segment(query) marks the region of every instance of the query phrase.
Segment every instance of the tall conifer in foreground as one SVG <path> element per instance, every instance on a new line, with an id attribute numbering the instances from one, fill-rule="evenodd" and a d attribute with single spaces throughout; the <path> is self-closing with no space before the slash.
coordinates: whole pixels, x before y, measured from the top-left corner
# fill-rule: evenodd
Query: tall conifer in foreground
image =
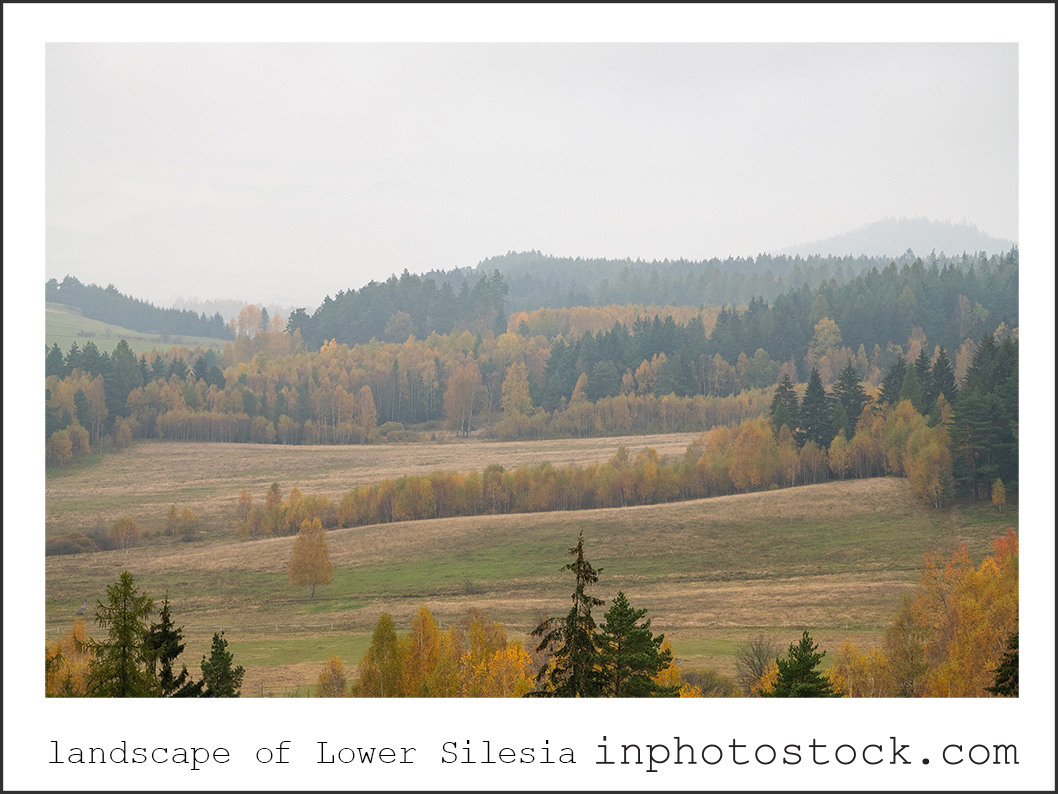
<path id="1" fill-rule="evenodd" d="M 542 667 L 536 678 L 537 682 L 547 681 L 546 688 L 529 693 L 529 696 L 572 697 L 594 697 L 599 695 L 602 686 L 597 668 L 599 653 L 595 637 L 596 625 L 591 613 L 592 607 L 601 606 L 603 601 L 586 593 L 587 586 L 597 583 L 601 569 L 595 570 L 584 557 L 583 546 L 584 538 L 581 532 L 577 545 L 568 551 L 577 559 L 561 568 L 575 574 L 575 589 L 572 597 L 573 605 L 565 618 L 549 618 L 540 623 L 530 635 L 541 639 L 536 652 L 552 650 L 550 663 Z"/>

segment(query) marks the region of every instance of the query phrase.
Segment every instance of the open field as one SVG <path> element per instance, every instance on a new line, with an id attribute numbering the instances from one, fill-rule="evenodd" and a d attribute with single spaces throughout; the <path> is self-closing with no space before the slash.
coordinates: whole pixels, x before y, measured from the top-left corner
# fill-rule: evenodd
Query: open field
<path id="1" fill-rule="evenodd" d="M 336 503 L 353 486 L 408 474 L 422 474 L 441 469 L 480 470 L 492 462 L 508 467 L 548 461 L 555 465 L 584 464 L 609 459 L 622 444 L 633 454 L 651 446 L 661 455 L 682 455 L 697 433 L 663 435 L 506 442 L 448 439 L 441 443 L 323 446 L 301 446 L 139 441 L 119 454 L 98 455 L 92 463 L 48 472 L 45 485 L 47 537 L 110 523 L 128 512 L 144 531 L 162 530 L 168 505 L 188 506 L 200 516 L 207 539 L 228 538 L 235 523 L 235 506 L 241 489 L 248 488 L 255 501 L 262 501 L 271 482 L 279 481 L 285 496 L 294 485 L 307 494 L 325 494 Z"/>
<path id="2" fill-rule="evenodd" d="M 246 666 L 245 695 L 282 694 L 313 684 L 323 661 L 336 651 L 354 669 L 380 613 L 389 611 L 405 630 L 414 611 L 424 602 L 442 624 L 452 623 L 474 605 L 507 625 L 512 637 L 523 637 L 541 616 L 566 612 L 573 581 L 560 570 L 580 530 L 585 534 L 587 558 L 603 572 L 594 594 L 609 601 L 620 589 L 672 639 L 681 666 L 708 666 L 733 675 L 736 643 L 761 631 L 785 648 L 808 626 L 822 648 L 835 650 L 846 635 L 866 647 L 875 644 L 899 604 L 900 593 L 914 589 L 924 552 L 966 542 L 976 560 L 987 551 L 989 540 L 1018 525 L 1016 511 L 1001 516 L 982 507 L 936 513 L 915 500 L 905 479 L 888 478 L 843 482 L 688 502 L 606 510 L 444 519 L 335 530 L 327 534 L 335 570 L 332 584 L 319 588 L 315 600 L 289 585 L 285 572 L 294 538 L 136 548 L 128 551 L 46 558 L 46 626 L 67 628 L 83 596 L 93 604 L 125 568 L 134 573 L 138 585 L 157 599 L 169 593 L 175 618 L 188 632 L 186 659 L 192 669 L 207 650 L 212 632 L 224 626 L 237 662 Z"/>
<path id="3" fill-rule="evenodd" d="M 100 352 L 111 353 L 123 337 L 136 355 L 148 354 L 154 349 L 164 351 L 175 345 L 193 348 L 197 345 L 223 349 L 226 340 L 194 336 L 152 334 L 128 329 L 112 324 L 83 317 L 78 309 L 55 303 L 46 303 L 45 339 L 47 348 L 57 343 L 65 355 L 75 341 L 80 348 L 88 341 L 94 342 Z"/>

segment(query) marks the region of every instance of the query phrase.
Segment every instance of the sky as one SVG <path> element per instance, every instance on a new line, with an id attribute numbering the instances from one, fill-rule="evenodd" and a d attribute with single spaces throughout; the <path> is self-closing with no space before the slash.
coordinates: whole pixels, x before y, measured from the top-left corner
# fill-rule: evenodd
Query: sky
<path id="1" fill-rule="evenodd" d="M 1018 240 L 1018 49 L 1016 44 L 618 43 L 152 43 L 48 43 L 45 56 L 46 277 L 69 274 L 169 306 L 177 296 L 239 299 L 314 307 L 327 295 L 400 272 L 472 266 L 488 256 L 532 249 L 559 256 L 659 259 L 748 256 L 836 235 L 888 216 L 971 222 L 992 236 Z"/>

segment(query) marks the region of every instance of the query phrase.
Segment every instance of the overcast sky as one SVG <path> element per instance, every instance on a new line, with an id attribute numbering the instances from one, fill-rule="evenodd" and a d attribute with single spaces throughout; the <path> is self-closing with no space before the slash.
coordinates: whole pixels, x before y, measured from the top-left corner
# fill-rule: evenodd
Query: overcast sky
<path id="1" fill-rule="evenodd" d="M 1018 51 L 1014 44 L 48 44 L 46 51 L 46 170 L 47 276 L 72 274 L 168 305 L 177 295 L 317 305 L 324 295 L 398 272 L 465 266 L 507 251 L 535 249 L 554 255 L 693 259 L 755 254 L 845 232 L 888 215 L 971 222 L 993 236 L 1018 240 Z"/>

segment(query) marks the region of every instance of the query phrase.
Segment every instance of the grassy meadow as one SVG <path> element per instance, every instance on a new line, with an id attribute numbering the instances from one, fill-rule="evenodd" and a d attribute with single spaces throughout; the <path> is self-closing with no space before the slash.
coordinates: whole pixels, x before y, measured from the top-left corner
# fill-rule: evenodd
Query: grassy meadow
<path id="1" fill-rule="evenodd" d="M 113 324 L 84 317 L 79 309 L 56 303 L 46 303 L 45 339 L 47 348 L 57 343 L 65 355 L 74 341 L 82 348 L 86 342 L 92 341 L 101 352 L 111 353 L 123 337 L 136 355 L 149 354 L 153 350 L 164 351 L 175 345 L 193 348 L 197 345 L 207 348 L 223 349 L 226 340 L 195 336 L 153 334 L 127 329 Z"/>
<path id="2" fill-rule="evenodd" d="M 205 518 L 207 541 L 189 544 L 145 545 L 125 551 L 46 558 L 46 627 L 66 630 L 82 597 L 94 605 L 124 568 L 133 573 L 139 586 L 159 601 L 168 592 L 176 621 L 189 637 L 184 657 L 192 670 L 208 650 L 211 634 L 223 625 L 237 663 L 247 668 L 244 695 L 305 694 L 328 656 L 336 652 L 354 672 L 380 612 L 390 612 L 401 630 L 424 603 L 443 626 L 459 620 L 470 607 L 479 607 L 521 639 L 541 617 L 568 610 L 572 576 L 560 571 L 579 532 L 585 533 L 587 558 L 603 572 L 594 594 L 609 601 L 621 589 L 672 641 L 681 667 L 711 667 L 732 676 L 736 643 L 762 631 L 784 649 L 808 626 L 821 648 L 834 650 L 847 635 L 866 647 L 878 642 L 904 591 L 913 591 L 924 552 L 967 543 L 975 560 L 986 554 L 989 540 L 1018 525 L 1016 510 L 1000 515 L 984 507 L 935 512 L 914 499 L 906 480 L 891 478 L 852 481 L 678 503 L 601 510 L 441 519 L 332 530 L 327 537 L 335 569 L 332 584 L 318 587 L 315 600 L 289 584 L 286 571 L 294 537 L 239 542 L 231 532 L 238 489 L 247 486 L 258 500 L 271 481 L 337 497 L 353 485 L 403 473 L 551 460 L 555 464 L 605 459 L 623 442 L 633 451 L 652 445 L 668 454 L 682 454 L 689 436 L 505 444 L 481 442 L 354 447 L 293 447 L 145 442 L 47 480 L 48 534 L 62 533 L 96 521 L 89 516 L 129 511 L 145 529 L 153 512 L 161 525 L 167 503 L 188 504 Z"/>

